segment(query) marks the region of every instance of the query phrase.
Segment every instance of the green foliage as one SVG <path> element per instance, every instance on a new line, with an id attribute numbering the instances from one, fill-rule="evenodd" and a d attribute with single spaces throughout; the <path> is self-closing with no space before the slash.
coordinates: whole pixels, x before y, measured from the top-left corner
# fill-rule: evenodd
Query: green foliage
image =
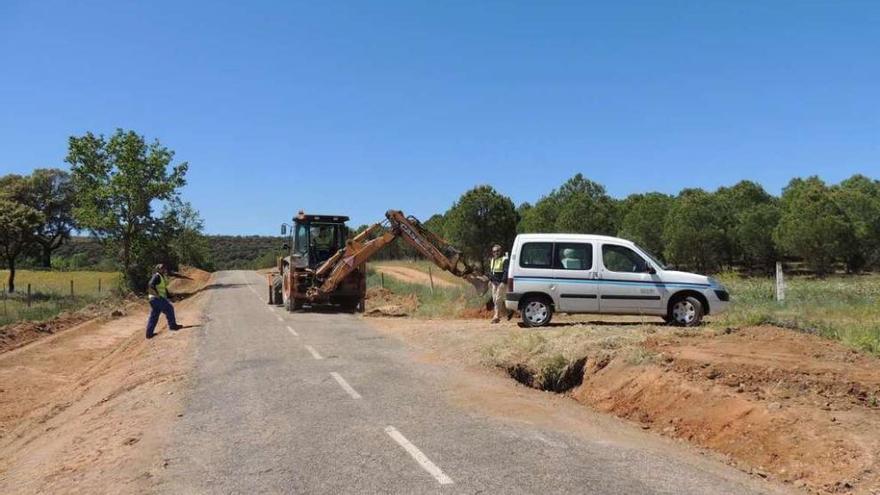
<path id="1" fill-rule="evenodd" d="M 873 180 L 861 175 L 855 175 L 832 189 L 833 199 L 837 206 L 841 209 L 852 229 L 853 241 L 845 246 L 844 258 L 849 272 L 859 272 L 868 265 L 877 266 L 880 262 L 880 181 Z"/>
<path id="2" fill-rule="evenodd" d="M 780 201 L 781 211 L 779 223 L 774 234 L 775 241 L 783 253 L 802 258 L 819 276 L 831 272 L 833 261 L 842 253 L 847 252 L 847 246 L 855 240 L 854 230 L 843 211 L 835 201 L 831 190 L 817 176 L 806 179 L 793 179 L 784 190 Z"/>
<path id="3" fill-rule="evenodd" d="M 665 256 L 672 263 L 703 271 L 715 270 L 720 266 L 727 239 L 718 214 L 719 204 L 712 195 L 700 189 L 683 190 L 669 210 L 663 229 L 663 241 L 665 245 Z"/>
<path id="4" fill-rule="evenodd" d="M 661 193 L 633 194 L 625 200 L 623 208 L 624 212 L 621 223 L 621 227 L 618 235 L 637 243 L 642 247 L 659 256 L 663 256 L 664 250 L 664 244 L 662 236 L 662 227 L 674 200 L 671 196 Z"/>
<path id="5" fill-rule="evenodd" d="M 156 141 L 149 143 L 135 132 L 118 129 L 109 139 L 89 133 L 81 137 L 71 136 L 66 161 L 70 164 L 76 193 L 74 216 L 80 225 L 118 249 L 127 284 L 132 290 L 143 291 L 150 268 L 158 256 L 155 240 L 150 234 L 157 230 L 152 213 L 152 202 L 174 199 L 185 182 L 185 176 L 188 166 L 185 162 L 174 166 L 169 170 L 174 153 Z"/>
<path id="6" fill-rule="evenodd" d="M 764 271 L 771 272 L 778 258 L 777 251 L 772 235 L 774 227 L 779 224 L 780 213 L 777 205 L 771 203 L 752 205 L 736 214 L 736 224 L 734 230 L 735 239 L 744 265 L 749 268 L 759 268 Z"/>
<path id="7" fill-rule="evenodd" d="M 562 232 L 604 234 L 613 235 L 617 233 L 618 219 L 617 203 L 607 193 L 603 186 L 585 178 L 582 174 L 578 173 L 559 188 L 541 199 L 532 207 L 522 208 L 523 218 L 520 227 L 521 232 Z"/>
<path id="8" fill-rule="evenodd" d="M 44 221 L 33 231 L 33 240 L 40 248 L 40 257 L 41 265 L 45 268 L 51 268 L 51 254 L 64 242 L 69 239 L 71 232 L 75 226 L 72 211 L 74 196 L 74 191 L 70 173 L 57 169 L 36 169 L 26 178 L 27 184 L 25 194 L 22 202 L 43 213 Z"/>
<path id="9" fill-rule="evenodd" d="M 45 219 L 42 213 L 31 207 L 8 199 L 3 199 L 3 189 L 0 189 L 0 251 L 9 270 L 7 285 L 8 292 L 15 292 L 15 276 L 16 260 L 26 247 L 31 238 L 32 234 Z"/>
<path id="10" fill-rule="evenodd" d="M 444 216 L 444 228 L 448 241 L 459 249 L 471 260 L 478 260 L 484 268 L 485 259 L 493 244 L 497 243 L 509 249 L 516 234 L 517 216 L 513 202 L 509 198 L 498 193 L 491 186 L 479 186 L 463 194 Z"/>
<path id="11" fill-rule="evenodd" d="M 276 257 L 283 254 L 282 245 L 287 241 L 284 237 L 261 236 L 228 236 L 217 235 L 213 236 L 205 236 L 209 251 L 209 258 L 213 261 L 215 269 L 219 270 L 265 268 L 274 266 Z"/>

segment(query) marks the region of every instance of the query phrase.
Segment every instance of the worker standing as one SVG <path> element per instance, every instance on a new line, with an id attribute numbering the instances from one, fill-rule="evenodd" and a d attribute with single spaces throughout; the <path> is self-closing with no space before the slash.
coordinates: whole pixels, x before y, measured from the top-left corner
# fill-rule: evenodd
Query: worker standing
<path id="1" fill-rule="evenodd" d="M 154 335 L 154 331 L 158 321 L 160 313 L 165 314 L 167 321 L 169 330 L 174 331 L 183 328 L 177 324 L 173 306 L 169 300 L 168 286 L 167 281 L 167 268 L 162 264 L 158 264 L 148 284 L 148 291 L 151 310 L 146 329 L 146 338 L 151 339 Z"/>
<path id="2" fill-rule="evenodd" d="M 495 324 L 500 322 L 500 318 L 506 316 L 507 312 L 505 304 L 506 286 L 506 282 L 508 270 L 508 256 L 502 252 L 502 246 L 496 243 L 492 248 L 492 257 L 490 260 L 490 268 L 489 279 L 491 283 L 494 309 L 494 314 L 491 323 Z"/>

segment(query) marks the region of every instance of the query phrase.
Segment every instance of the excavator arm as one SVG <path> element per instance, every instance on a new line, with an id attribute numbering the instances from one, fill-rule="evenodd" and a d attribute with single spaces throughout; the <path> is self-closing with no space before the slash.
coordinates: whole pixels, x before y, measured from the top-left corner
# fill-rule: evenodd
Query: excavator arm
<path id="1" fill-rule="evenodd" d="M 320 284 L 310 288 L 307 293 L 308 298 L 316 298 L 334 291 L 343 280 L 378 251 L 400 237 L 427 258 L 441 268 L 468 281 L 482 295 L 488 288 L 488 281 L 486 277 L 475 273 L 464 258 L 463 254 L 448 243 L 428 230 L 413 216 L 407 217 L 399 210 L 388 210 L 386 214 L 386 221 L 375 224 L 348 241 L 344 247 L 316 269 L 315 275 Z M 387 228 L 382 228 L 387 222 Z M 371 236 L 381 233 L 375 237 Z"/>

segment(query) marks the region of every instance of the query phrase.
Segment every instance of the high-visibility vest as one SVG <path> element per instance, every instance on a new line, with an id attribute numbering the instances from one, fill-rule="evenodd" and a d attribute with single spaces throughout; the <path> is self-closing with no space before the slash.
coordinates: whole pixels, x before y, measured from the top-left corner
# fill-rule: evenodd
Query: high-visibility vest
<path id="1" fill-rule="evenodd" d="M 167 282 L 165 278 L 162 274 L 159 274 L 159 282 L 156 286 L 156 291 L 159 296 L 167 299 L 168 295 L 167 290 Z"/>
<path id="2" fill-rule="evenodd" d="M 507 260 L 506 256 L 501 257 L 496 257 L 491 259 L 490 268 L 492 273 L 500 273 L 504 271 L 504 264 Z"/>

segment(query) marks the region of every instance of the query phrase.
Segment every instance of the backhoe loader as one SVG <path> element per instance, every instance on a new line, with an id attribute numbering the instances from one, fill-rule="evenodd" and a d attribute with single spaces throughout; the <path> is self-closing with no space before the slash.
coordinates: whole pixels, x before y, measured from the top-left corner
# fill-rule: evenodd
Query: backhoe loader
<path id="1" fill-rule="evenodd" d="M 366 261 L 385 246 L 400 238 L 442 269 L 466 280 L 482 295 L 488 289 L 488 278 L 474 272 L 473 267 L 460 251 L 428 230 L 414 217 L 404 215 L 401 211 L 388 210 L 384 221 L 375 224 L 353 237 L 348 239 L 347 216 L 306 214 L 301 211 L 294 217 L 285 249 L 289 250 L 289 255 L 279 259 L 276 271 L 269 275 L 269 304 L 284 305 L 288 311 L 296 311 L 306 306 L 333 305 L 347 311 L 363 311 L 366 292 Z M 287 224 L 282 226 L 282 236 L 288 237 Z"/>

